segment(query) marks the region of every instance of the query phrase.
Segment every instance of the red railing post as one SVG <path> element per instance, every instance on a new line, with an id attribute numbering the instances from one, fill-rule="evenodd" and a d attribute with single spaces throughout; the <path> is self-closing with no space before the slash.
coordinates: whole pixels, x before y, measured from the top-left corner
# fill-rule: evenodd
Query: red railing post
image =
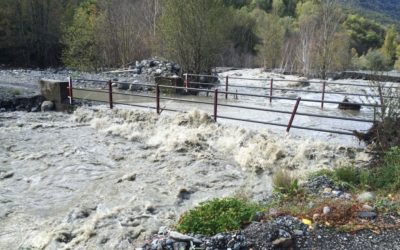
<path id="1" fill-rule="evenodd" d="M 68 84 L 68 91 L 70 104 L 72 105 L 73 101 L 73 90 L 72 83 L 72 79 L 73 78 L 69 77 Z"/>
<path id="2" fill-rule="evenodd" d="M 218 89 L 215 89 L 214 92 L 214 120 L 216 123 L 217 119 L 217 114 L 218 98 Z"/>
<path id="3" fill-rule="evenodd" d="M 228 88 L 229 80 L 229 76 L 226 76 L 225 87 L 225 93 L 226 91 L 225 96 L 226 101 L 228 98 Z"/>
<path id="4" fill-rule="evenodd" d="M 110 109 L 113 109 L 113 101 L 112 86 L 112 81 L 110 80 L 108 81 L 109 95 L 109 105 Z"/>
<path id="5" fill-rule="evenodd" d="M 160 88 L 158 84 L 157 83 L 156 90 L 156 106 L 157 114 L 160 114 Z"/>
<path id="6" fill-rule="evenodd" d="M 325 108 L 324 107 L 324 101 L 325 95 L 326 83 L 324 80 L 323 84 L 322 95 L 321 105 L 321 109 Z"/>
<path id="7" fill-rule="evenodd" d="M 189 92 L 188 91 L 187 89 L 189 84 L 188 81 L 188 75 L 186 72 L 185 77 L 184 83 L 185 87 L 185 92 Z"/>
<path id="8" fill-rule="evenodd" d="M 296 101 L 296 103 L 292 113 L 287 127 L 286 132 L 289 132 L 292 126 L 292 124 L 294 120 L 295 115 L 296 115 L 299 104 L 301 100 L 301 97 L 298 97 Z"/>
<path id="9" fill-rule="evenodd" d="M 272 99 L 273 89 L 273 78 L 271 78 L 270 83 L 270 96 L 269 97 L 270 103 L 272 103 Z"/>

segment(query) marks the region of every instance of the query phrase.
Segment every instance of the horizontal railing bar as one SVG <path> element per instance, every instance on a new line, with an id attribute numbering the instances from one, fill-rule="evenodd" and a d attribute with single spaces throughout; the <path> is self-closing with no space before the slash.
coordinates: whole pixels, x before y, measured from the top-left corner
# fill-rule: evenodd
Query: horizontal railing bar
<path id="1" fill-rule="evenodd" d="M 108 94 L 109 92 L 105 90 L 92 89 L 88 88 L 78 88 L 74 87 L 71 89 L 76 90 L 91 92 L 100 93 L 104 93 Z"/>
<path id="2" fill-rule="evenodd" d="M 112 81 L 112 83 L 117 83 L 130 84 L 135 85 L 146 86 L 155 87 L 158 85 L 154 84 L 139 83 L 131 82 L 126 82 L 116 81 Z"/>
<path id="3" fill-rule="evenodd" d="M 223 86 L 218 83 L 210 83 L 206 82 L 208 83 L 196 82 L 188 81 L 188 84 L 192 84 L 190 83 L 202 85 L 213 86 Z"/>
<path id="4" fill-rule="evenodd" d="M 147 95 L 137 94 L 131 93 L 127 93 L 113 92 L 114 96 L 115 95 L 132 96 L 140 97 L 151 98 L 156 98 L 155 96 Z"/>
<path id="5" fill-rule="evenodd" d="M 142 105 L 129 103 L 126 103 L 113 101 L 113 104 L 117 104 L 131 106 L 145 108 L 156 109 L 155 107 Z"/>
<path id="6" fill-rule="evenodd" d="M 220 76 L 216 75 L 212 75 L 198 74 L 196 74 L 186 73 L 182 75 L 186 76 L 184 75 L 190 76 L 194 76 L 207 77 L 220 78 Z"/>
<path id="7" fill-rule="evenodd" d="M 233 95 L 242 96 L 261 97 L 265 98 L 269 98 L 271 96 L 267 95 L 263 95 L 251 94 L 243 93 L 229 92 L 221 91 L 218 93 L 222 94 L 226 94 L 225 93 Z M 274 99 L 291 100 L 297 100 L 297 98 L 284 97 L 278 96 L 273 96 L 270 98 Z M 302 99 L 302 102 L 310 102 L 321 103 L 322 101 L 323 100 L 307 99 Z M 382 107 L 379 105 L 367 104 L 359 103 L 355 103 L 361 106 L 372 107 Z M 324 100 L 323 102 L 325 103 L 334 104 L 343 104 L 343 102 L 333 101 Z M 353 103 L 348 103 L 351 104 Z"/>
<path id="8" fill-rule="evenodd" d="M 307 113 L 297 112 L 296 115 L 307 116 L 323 118 L 331 119 L 344 120 L 352 121 L 363 122 L 373 123 L 374 121 L 375 120 L 362 119 L 333 116 L 322 115 Z M 279 110 L 270 109 L 251 107 L 238 105 L 224 104 L 218 104 L 218 106 L 230 107 L 237 108 L 241 108 L 251 110 L 263 111 L 277 113 L 288 114 L 292 114 L 292 112 Z"/>
<path id="9" fill-rule="evenodd" d="M 268 122 L 259 121 L 255 120 L 245 119 L 236 118 L 223 116 L 216 116 L 219 118 L 232 120 L 248 122 L 255 123 L 270 125 L 283 127 L 287 127 L 287 125 L 283 124 Z M 337 131 L 333 130 L 319 129 L 310 128 L 301 126 L 294 126 L 293 124 L 292 128 L 308 130 L 321 132 L 332 133 L 340 134 L 345 135 L 354 135 L 353 133 L 349 132 Z"/>
<path id="10" fill-rule="evenodd" d="M 341 95 L 355 96 L 368 97 L 379 97 L 381 96 L 375 95 L 366 94 L 360 93 L 354 93 L 338 92 L 334 92 L 326 91 L 325 94 L 329 94 L 336 95 L 334 94 Z M 314 90 L 306 90 L 296 89 L 282 88 L 278 88 L 274 87 L 273 90 L 286 91 L 296 92 L 313 93 L 322 93 L 322 91 Z M 271 88 L 269 87 L 263 87 L 253 86 L 239 85 L 229 84 L 229 87 L 235 87 L 253 89 L 259 89 L 268 90 Z M 397 98 L 399 97 L 383 96 L 385 98 Z M 220 87 L 224 87 L 226 86 L 220 85 L 217 86 Z"/>
<path id="11" fill-rule="evenodd" d="M 204 104 L 213 105 L 213 103 L 205 102 L 201 101 L 197 101 L 184 99 L 175 98 L 165 97 L 160 97 L 161 100 L 172 100 L 186 102 L 193 103 Z"/>
<path id="12" fill-rule="evenodd" d="M 272 79 L 275 81 L 294 82 L 299 82 L 303 81 L 301 79 L 295 80 L 288 79 L 270 78 L 248 78 L 242 77 L 228 76 L 229 79 L 243 80 L 262 81 L 269 81 Z M 326 81 L 325 80 L 326 84 L 337 85 L 350 86 L 367 87 L 371 87 L 370 85 L 360 84 L 351 84 L 342 82 L 338 82 Z M 314 80 L 303 80 L 310 83 L 314 83 L 323 84 L 323 80 L 318 81 Z M 200 75 L 202 76 L 209 77 L 213 77 L 210 75 Z M 383 87 L 386 88 L 400 88 L 400 87 Z M 196 76 L 195 74 L 191 74 L 192 76 Z M 396 84 L 398 83 L 396 82 L 392 82 Z M 371 86 L 374 87 L 378 87 L 376 86 Z"/>
<path id="13" fill-rule="evenodd" d="M 249 122 L 254 123 L 270 125 L 278 126 L 283 127 L 287 127 L 287 124 L 282 124 L 278 123 L 268 122 L 261 121 L 248 119 L 236 118 L 232 117 L 222 116 L 218 115 L 217 118 L 220 118 L 233 120 Z"/>
<path id="14" fill-rule="evenodd" d="M 108 101 L 96 100 L 84 98 L 78 97 L 74 97 L 74 101 L 75 99 L 87 101 L 97 102 L 104 103 L 108 103 Z"/>
<path id="15" fill-rule="evenodd" d="M 214 93 L 214 91 L 212 90 L 207 89 L 191 88 L 173 86 L 163 85 L 159 85 L 160 88 L 165 88 L 176 89 L 189 90 L 193 91 L 202 92 Z"/>
<path id="16" fill-rule="evenodd" d="M 99 82 L 106 83 L 110 80 L 101 80 L 89 79 L 77 78 L 72 80 L 76 81 L 80 81 L 93 82 Z"/>

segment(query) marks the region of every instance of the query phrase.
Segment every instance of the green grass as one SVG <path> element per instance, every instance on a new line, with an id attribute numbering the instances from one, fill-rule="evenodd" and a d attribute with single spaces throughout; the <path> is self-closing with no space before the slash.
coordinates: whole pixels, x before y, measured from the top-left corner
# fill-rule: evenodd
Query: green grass
<path id="1" fill-rule="evenodd" d="M 299 193 L 300 189 L 299 188 L 298 179 L 289 174 L 288 172 L 282 170 L 275 173 L 272 179 L 273 187 L 275 193 L 281 194 L 285 196 L 293 196 Z"/>
<path id="2" fill-rule="evenodd" d="M 186 233 L 191 233 L 207 235 L 213 235 L 217 233 L 238 230 L 245 225 L 250 223 L 257 211 L 260 211 L 260 206 L 254 203 L 248 202 L 244 200 L 236 198 L 225 198 L 223 199 L 215 199 L 202 203 L 197 207 L 183 214 L 179 220 L 176 228 L 179 232 Z"/>
<path id="3" fill-rule="evenodd" d="M 345 166 L 337 168 L 333 170 L 322 170 L 312 174 L 311 177 L 324 175 L 330 178 L 340 187 L 354 190 L 359 189 L 369 189 L 377 191 L 385 191 L 387 192 L 400 190 L 400 147 L 393 147 L 385 153 L 384 159 L 382 164 L 371 169 L 367 169 L 357 168 L 353 166 Z"/>

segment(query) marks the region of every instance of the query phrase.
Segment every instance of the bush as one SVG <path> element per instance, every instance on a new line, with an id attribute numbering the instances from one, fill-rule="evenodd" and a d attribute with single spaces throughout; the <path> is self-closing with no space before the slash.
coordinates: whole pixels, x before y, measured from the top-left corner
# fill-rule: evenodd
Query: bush
<path id="1" fill-rule="evenodd" d="M 312 177 L 324 175 L 330 178 L 339 186 L 346 188 L 361 189 L 368 188 L 376 190 L 396 191 L 400 190 L 400 147 L 393 147 L 385 153 L 384 160 L 380 165 L 372 169 L 363 169 L 350 166 L 346 166 L 334 169 L 335 170 L 322 170 L 312 174 Z"/>
<path id="2" fill-rule="evenodd" d="M 183 214 L 179 220 L 176 228 L 179 232 L 186 233 L 191 233 L 207 235 L 209 236 L 221 232 L 231 231 L 240 229 L 243 226 L 251 222 L 251 220 L 259 209 L 260 207 L 253 203 L 247 202 L 241 199 L 233 198 L 226 198 L 222 199 L 215 199 L 202 203 L 197 207 Z"/>
<path id="3" fill-rule="evenodd" d="M 272 180 L 273 184 L 273 187 L 275 192 L 290 196 L 296 195 L 299 191 L 298 179 L 295 178 L 291 175 L 285 171 L 282 170 L 275 173 Z"/>
<path id="4" fill-rule="evenodd" d="M 394 147 L 385 153 L 383 165 L 377 168 L 373 174 L 372 182 L 373 180 L 373 186 L 380 189 L 385 189 L 393 191 L 397 191 L 400 190 L 400 147 Z"/>

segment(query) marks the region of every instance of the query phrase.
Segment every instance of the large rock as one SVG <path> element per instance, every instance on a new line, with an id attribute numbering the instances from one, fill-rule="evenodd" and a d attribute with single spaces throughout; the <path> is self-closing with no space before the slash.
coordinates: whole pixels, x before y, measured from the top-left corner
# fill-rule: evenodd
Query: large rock
<path id="1" fill-rule="evenodd" d="M 45 79 L 41 79 L 39 82 L 40 87 L 42 96 L 48 101 L 54 102 L 54 106 L 55 110 L 60 111 L 65 110 L 68 103 L 68 89 L 67 91 L 68 82 L 62 81 Z"/>
<path id="2" fill-rule="evenodd" d="M 352 102 L 347 98 L 343 98 L 345 99 L 340 103 L 339 102 L 338 108 L 344 110 L 355 110 L 359 111 L 361 108 L 361 104 L 356 103 Z"/>
<path id="3" fill-rule="evenodd" d="M 128 90 L 130 87 L 130 83 L 127 83 L 119 82 L 117 86 L 118 89 L 123 90 Z"/>
<path id="4" fill-rule="evenodd" d="M 41 111 L 44 112 L 49 111 L 53 111 L 54 109 L 54 103 L 51 101 L 44 101 L 41 105 Z"/>

